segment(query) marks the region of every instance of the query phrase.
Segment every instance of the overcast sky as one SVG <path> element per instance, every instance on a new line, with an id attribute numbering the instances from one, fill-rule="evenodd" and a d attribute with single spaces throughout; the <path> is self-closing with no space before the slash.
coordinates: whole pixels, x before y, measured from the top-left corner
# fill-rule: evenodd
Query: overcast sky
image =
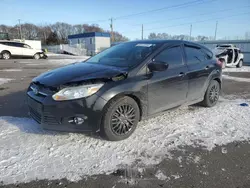
<path id="1" fill-rule="evenodd" d="M 192 32 L 192 36 L 201 35 L 214 36 L 216 22 L 218 19 L 218 29 L 217 38 L 221 38 L 225 36 L 244 36 L 245 31 L 250 31 L 250 0 L 176 0 L 174 1 L 160 0 L 94 0 L 90 1 L 82 0 L 20 0 L 1 0 L 1 20 L 0 24 L 14 25 L 18 23 L 18 18 L 22 21 L 37 24 L 48 24 L 56 22 L 66 22 L 72 24 L 87 23 L 91 24 L 93 23 L 98 24 L 105 29 L 109 29 L 109 17 L 118 18 L 114 20 L 114 29 L 133 40 L 141 37 L 141 24 L 144 24 L 144 35 L 147 36 L 151 32 L 165 32 L 169 34 L 189 34 L 191 23 L 193 28 Z M 163 9 L 156 11 L 150 11 L 156 9 Z M 141 14 L 136 13 L 148 12 Z"/>

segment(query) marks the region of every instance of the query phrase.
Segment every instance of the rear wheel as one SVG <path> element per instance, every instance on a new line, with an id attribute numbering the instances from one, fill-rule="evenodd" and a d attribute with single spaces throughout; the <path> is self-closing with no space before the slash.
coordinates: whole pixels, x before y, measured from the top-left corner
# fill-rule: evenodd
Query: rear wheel
<path id="1" fill-rule="evenodd" d="M 218 102 L 220 93 L 220 85 L 217 80 L 212 80 L 209 85 L 205 94 L 204 99 L 202 102 L 202 105 L 206 107 L 210 107 L 214 106 Z"/>
<path id="2" fill-rule="evenodd" d="M 41 54 L 37 53 L 32 57 L 37 60 L 40 59 L 40 55 Z"/>
<path id="3" fill-rule="evenodd" d="M 5 51 L 3 52 L 2 53 L 2 58 L 6 60 L 10 59 L 11 57 L 11 56 L 10 52 L 6 51 Z"/>
<path id="4" fill-rule="evenodd" d="M 236 66 L 237 68 L 241 68 L 243 65 L 243 60 L 240 60 L 238 64 Z"/>
<path id="5" fill-rule="evenodd" d="M 139 121 L 140 113 L 140 112 L 139 108 L 137 104 L 132 98 L 125 96 L 125 97 L 114 99 L 108 106 L 105 110 L 101 125 L 101 134 L 105 139 L 113 141 L 117 141 L 122 140 L 127 138 L 133 133 L 136 128 Z"/>

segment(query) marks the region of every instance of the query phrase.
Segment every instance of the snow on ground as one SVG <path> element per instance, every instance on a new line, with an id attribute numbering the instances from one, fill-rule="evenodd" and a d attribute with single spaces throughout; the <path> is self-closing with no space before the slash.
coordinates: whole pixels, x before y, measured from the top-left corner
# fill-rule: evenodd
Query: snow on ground
<path id="1" fill-rule="evenodd" d="M 209 150 L 213 149 L 217 145 L 221 145 L 236 141 L 250 140 L 250 107 L 243 107 L 238 104 L 245 102 L 249 103 L 250 101 L 243 100 L 230 100 L 222 99 L 214 108 L 192 107 L 183 107 L 158 117 L 141 122 L 132 136 L 124 141 L 114 142 L 107 141 L 82 134 L 68 133 L 60 133 L 44 131 L 33 120 L 26 118 L 4 117 L 0 117 L 0 180 L 5 183 L 25 182 L 37 179 L 55 179 L 66 178 L 72 181 L 76 181 L 87 175 L 106 173 L 110 173 L 120 168 L 130 165 L 135 165 L 135 161 L 139 162 L 138 166 L 150 165 L 157 164 L 170 155 L 170 151 L 176 149 L 180 146 L 188 145 L 194 147 L 198 145 L 203 146 Z"/>
<path id="2" fill-rule="evenodd" d="M 14 79 L 4 78 L 0 78 L 0 85 L 7 83 L 12 80 Z"/>
<path id="3" fill-rule="evenodd" d="M 23 70 L 21 69 L 4 69 L 0 70 L 0 71 L 7 72 L 18 72 Z"/>
<path id="4" fill-rule="evenodd" d="M 49 59 L 54 59 L 52 58 L 59 59 L 57 58 L 64 59 L 86 59 L 90 57 L 88 56 L 77 56 L 64 54 L 60 54 L 48 53 L 49 54 L 45 54 L 47 55 Z"/>
<path id="5" fill-rule="evenodd" d="M 50 64 L 65 65 L 74 63 L 81 62 L 87 59 L 88 58 L 84 59 L 85 58 L 81 59 L 48 59 L 48 63 Z"/>
<path id="6" fill-rule="evenodd" d="M 250 78 L 247 78 L 235 77 L 227 75 L 223 75 L 221 76 L 225 79 L 241 82 L 250 82 Z"/>
<path id="7" fill-rule="evenodd" d="M 223 72 L 250 72 L 250 66 L 244 66 L 240 68 L 232 67 L 228 67 L 224 69 L 223 68 Z"/>

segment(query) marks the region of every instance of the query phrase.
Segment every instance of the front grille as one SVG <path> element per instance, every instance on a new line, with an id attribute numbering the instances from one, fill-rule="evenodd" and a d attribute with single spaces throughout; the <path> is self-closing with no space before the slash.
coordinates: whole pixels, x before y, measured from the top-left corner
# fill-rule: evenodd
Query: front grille
<path id="1" fill-rule="evenodd" d="M 41 124 L 41 119 L 42 119 L 41 115 L 30 107 L 29 108 L 30 112 L 30 116 L 37 122 L 40 124 Z"/>
<path id="2" fill-rule="evenodd" d="M 28 103 L 30 114 L 31 117 L 40 124 L 42 123 L 54 125 L 60 124 L 60 123 L 54 116 L 50 114 L 49 110 L 46 110 L 46 108 L 44 108 L 42 104 L 29 97 L 28 98 Z"/>

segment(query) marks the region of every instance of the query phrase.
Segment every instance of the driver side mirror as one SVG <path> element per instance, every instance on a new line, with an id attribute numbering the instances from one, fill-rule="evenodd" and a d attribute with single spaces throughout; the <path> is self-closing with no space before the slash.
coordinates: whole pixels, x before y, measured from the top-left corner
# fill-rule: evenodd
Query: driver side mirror
<path id="1" fill-rule="evenodd" d="M 168 69 L 168 64 L 167 64 L 163 62 L 152 62 L 148 64 L 148 69 L 152 72 L 159 72 L 164 71 Z"/>

